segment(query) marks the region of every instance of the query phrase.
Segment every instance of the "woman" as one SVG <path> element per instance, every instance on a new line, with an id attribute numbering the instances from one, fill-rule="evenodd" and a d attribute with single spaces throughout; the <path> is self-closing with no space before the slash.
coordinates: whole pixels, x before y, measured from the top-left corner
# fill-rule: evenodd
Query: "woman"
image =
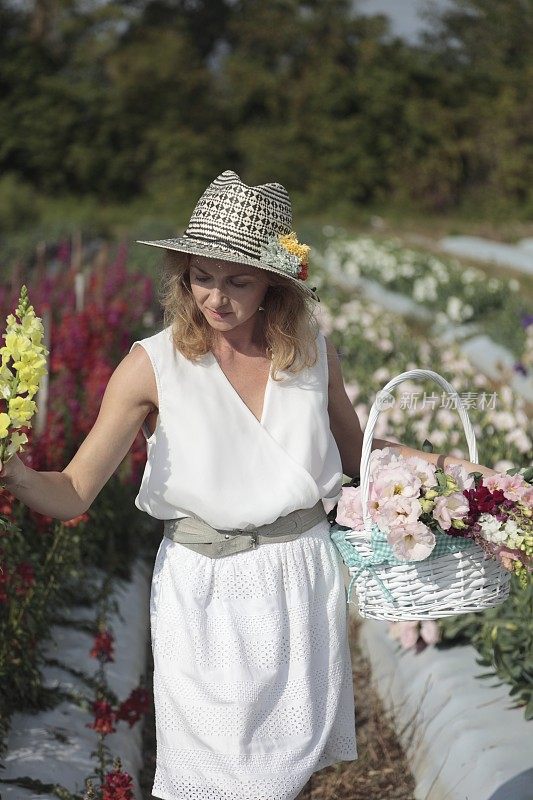
<path id="1" fill-rule="evenodd" d="M 290 197 L 279 183 L 247 187 L 234 172 L 226 171 L 210 185 L 199 200 L 183 237 L 142 243 L 166 250 L 165 321 L 163 330 L 134 344 L 109 381 L 95 425 L 63 472 L 34 472 L 15 456 L 4 467 L 0 476 L 16 497 L 38 512 L 66 521 L 86 511 L 129 450 L 142 424 L 149 454 L 135 505 L 164 523 L 164 535 L 156 557 L 150 602 L 158 760 L 152 794 L 168 800 L 293 800 L 314 772 L 338 761 L 357 759 L 352 673 L 347 636 L 346 600 L 340 557 L 331 541 L 323 503 L 333 506 L 340 494 L 342 475 L 358 475 L 363 437 L 358 418 L 345 392 L 337 353 L 318 329 L 313 313 L 317 296 L 306 284 L 308 248 L 292 235 Z M 391 446 L 435 463 L 438 456 L 376 439 L 373 447 Z M 446 456 L 447 460 L 489 474 L 492 470 Z"/>

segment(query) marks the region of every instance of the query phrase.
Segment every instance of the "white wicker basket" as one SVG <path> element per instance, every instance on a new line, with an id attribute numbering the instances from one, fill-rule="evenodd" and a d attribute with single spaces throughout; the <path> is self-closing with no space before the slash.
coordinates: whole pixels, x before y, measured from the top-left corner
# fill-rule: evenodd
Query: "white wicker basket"
<path id="1" fill-rule="evenodd" d="M 442 376 L 430 370 L 414 369 L 401 374 L 389 381 L 377 395 L 371 408 L 363 439 L 361 462 L 361 497 L 364 525 L 364 530 L 346 530 L 333 525 L 331 536 L 352 576 L 348 592 L 348 603 L 353 584 L 356 590 L 360 616 L 384 620 L 421 620 L 479 611 L 503 603 L 509 594 L 510 574 L 495 560 L 487 556 L 482 549 L 470 539 L 436 533 L 437 544 L 431 555 L 422 561 L 399 562 L 395 558 L 384 560 L 383 554 L 379 554 L 379 544 L 386 544 L 386 536 L 372 520 L 368 510 L 370 456 L 374 430 L 383 401 L 390 398 L 389 390 L 407 379 L 432 378 L 454 398 L 465 431 L 471 463 L 479 463 L 474 432 L 466 410 L 454 389 Z"/>

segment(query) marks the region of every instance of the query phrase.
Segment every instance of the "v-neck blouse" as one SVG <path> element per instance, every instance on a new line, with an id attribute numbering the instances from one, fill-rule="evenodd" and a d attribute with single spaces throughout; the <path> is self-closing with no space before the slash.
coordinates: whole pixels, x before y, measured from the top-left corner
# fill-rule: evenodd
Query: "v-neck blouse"
<path id="1" fill-rule="evenodd" d="M 342 466 L 339 452 L 330 428 L 328 412 L 328 373 L 325 338 L 321 332 L 317 335 L 318 357 L 316 364 L 295 375 L 287 372 L 280 372 L 281 381 L 274 381 L 270 374 L 266 387 L 261 420 L 257 419 L 234 388 L 211 352 L 195 362 L 187 360 L 173 345 L 171 325 L 154 335 L 134 342 L 129 351 L 138 343 L 147 351 L 153 368 L 157 387 L 159 411 L 155 431 L 149 436 L 143 426 L 147 449 L 147 460 L 135 504 L 137 508 L 161 520 L 195 515 L 218 529 L 239 529 L 266 524 L 296 509 L 312 507 L 320 498 L 336 503 L 340 496 L 342 481 Z"/>
<path id="2" fill-rule="evenodd" d="M 219 363 L 213 353 L 210 351 L 206 354 L 206 358 L 211 358 L 215 368 L 217 368 L 221 376 L 227 383 L 231 391 L 233 391 L 238 399 L 243 405 L 245 409 L 249 411 L 256 420 L 257 418 L 249 408 L 231 383 L 231 382 L 222 369 Z M 266 408 L 270 385 L 272 381 L 272 370 L 270 369 L 264 392 L 261 416 L 258 421 L 263 426 Z"/>

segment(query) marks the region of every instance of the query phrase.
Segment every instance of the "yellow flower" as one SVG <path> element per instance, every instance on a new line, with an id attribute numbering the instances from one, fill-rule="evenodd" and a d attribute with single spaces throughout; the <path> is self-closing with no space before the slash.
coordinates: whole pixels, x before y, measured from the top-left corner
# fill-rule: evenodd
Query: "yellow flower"
<path id="1" fill-rule="evenodd" d="M 15 427 L 19 427 L 27 422 L 37 410 L 36 402 L 30 399 L 17 396 L 9 400 L 9 415 L 12 421 L 12 425 Z"/>
<path id="2" fill-rule="evenodd" d="M 6 449 L 4 456 L 4 463 L 16 452 L 21 449 L 21 445 L 28 443 L 28 438 L 25 433 L 19 433 L 18 431 L 14 431 L 11 435 L 11 439 Z"/>
<path id="3" fill-rule="evenodd" d="M 11 423 L 11 419 L 9 415 L 1 411 L 0 416 L 0 439 L 5 438 L 8 434 L 8 428 Z"/>
<path id="4" fill-rule="evenodd" d="M 309 255 L 311 248 L 307 245 L 299 243 L 295 232 L 283 235 L 279 235 L 279 242 L 288 252 L 296 256 L 299 260 L 301 264 L 306 264 L 308 261 Z"/>
<path id="5" fill-rule="evenodd" d="M 37 392 L 39 387 L 39 376 L 32 370 L 28 369 L 26 370 L 22 370 L 19 374 L 19 383 L 18 387 L 19 391 L 26 391 L 30 396 L 34 396 Z"/>
<path id="6" fill-rule="evenodd" d="M 451 492 L 455 492 L 457 491 L 459 487 L 455 479 L 448 475 L 446 475 L 446 481 L 447 489 Z"/>
<path id="7" fill-rule="evenodd" d="M 12 432 L 10 441 L 5 450 L 3 461 L 5 464 L 9 458 L 15 453 L 22 449 L 22 445 L 28 443 L 28 438 L 26 434 L 16 431 Z"/>
<path id="8" fill-rule="evenodd" d="M 4 461 L 20 449 L 28 440 L 26 435 L 15 430 L 23 426 L 31 426 L 31 420 L 38 407 L 32 398 L 38 391 L 40 379 L 46 373 L 46 357 L 50 353 L 42 343 L 44 332 L 42 322 L 35 314 L 33 307 L 29 303 L 26 286 L 22 286 L 16 314 L 9 314 L 6 321 L 5 345 L 0 348 L 0 398 L 7 402 L 7 412 L 0 412 L 0 440 L 4 440 L 0 448 L 0 459 Z"/>
<path id="9" fill-rule="evenodd" d="M 16 331 L 11 331 L 6 334 L 5 339 L 6 345 L 0 349 L 0 353 L 8 355 L 12 357 L 14 361 L 20 359 L 25 351 L 28 351 L 31 346 L 31 341 L 27 336 Z"/>

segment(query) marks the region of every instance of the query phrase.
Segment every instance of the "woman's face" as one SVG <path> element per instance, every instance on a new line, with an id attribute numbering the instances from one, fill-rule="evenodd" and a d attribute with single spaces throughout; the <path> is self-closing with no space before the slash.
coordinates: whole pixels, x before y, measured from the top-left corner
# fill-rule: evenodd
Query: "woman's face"
<path id="1" fill-rule="evenodd" d="M 200 256 L 192 256 L 190 264 L 190 281 L 192 293 L 199 309 L 213 328 L 223 331 L 231 330 L 254 316 L 263 300 L 269 285 L 266 276 L 261 275 L 261 270 L 254 267 Z"/>

